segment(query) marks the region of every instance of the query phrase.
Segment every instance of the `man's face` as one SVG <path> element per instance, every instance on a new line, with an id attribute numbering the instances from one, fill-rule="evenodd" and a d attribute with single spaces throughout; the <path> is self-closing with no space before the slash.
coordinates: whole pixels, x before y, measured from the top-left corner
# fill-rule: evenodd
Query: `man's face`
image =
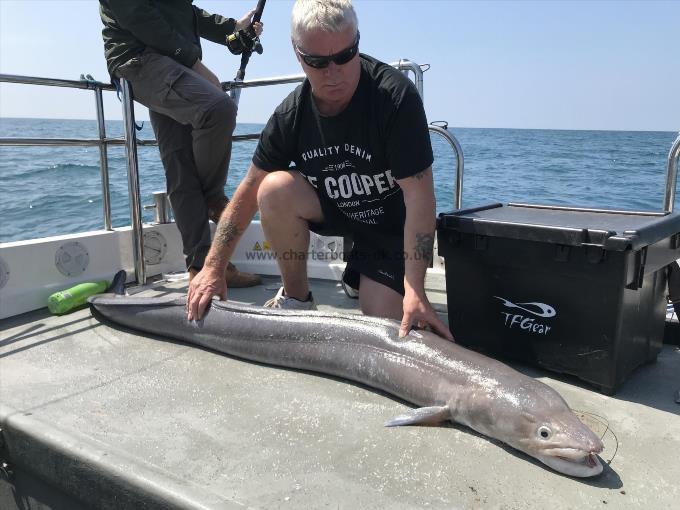
<path id="1" fill-rule="evenodd" d="M 330 62 L 327 67 L 318 69 L 306 64 L 296 50 L 296 55 L 311 85 L 314 97 L 323 104 L 347 106 L 357 87 L 360 76 L 360 61 L 358 53 L 348 62 L 342 65 Z M 348 27 L 345 31 L 337 33 L 321 31 L 306 32 L 302 34 L 298 48 L 302 52 L 308 55 L 319 56 L 325 56 L 337 54 L 353 46 L 356 42 L 357 34 L 355 30 Z"/>

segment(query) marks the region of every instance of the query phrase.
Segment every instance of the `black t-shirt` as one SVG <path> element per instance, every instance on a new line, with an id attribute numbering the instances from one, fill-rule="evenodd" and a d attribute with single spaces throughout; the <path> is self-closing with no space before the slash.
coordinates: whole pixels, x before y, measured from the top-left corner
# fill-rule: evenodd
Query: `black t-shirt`
<path id="1" fill-rule="evenodd" d="M 347 108 L 335 117 L 325 117 L 320 114 L 312 97 L 310 84 L 307 80 L 293 91 L 275 110 L 262 133 L 252 161 L 256 166 L 266 171 L 288 169 L 293 161 L 296 170 L 303 174 L 315 189 L 320 200 L 337 208 L 347 219 L 351 228 L 370 232 L 376 229 L 402 235 L 405 221 L 405 209 L 402 192 L 395 180 L 412 176 L 432 165 L 433 157 L 427 123 L 422 101 L 413 83 L 398 70 L 361 53 L 361 74 L 358 86 Z"/>

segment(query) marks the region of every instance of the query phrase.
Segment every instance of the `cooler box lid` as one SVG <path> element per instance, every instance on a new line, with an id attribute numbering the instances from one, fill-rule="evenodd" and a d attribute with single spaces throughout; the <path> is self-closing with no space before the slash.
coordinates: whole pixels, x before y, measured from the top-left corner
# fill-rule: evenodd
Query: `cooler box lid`
<path id="1" fill-rule="evenodd" d="M 497 203 L 477 208 L 460 210 L 439 214 L 439 228 L 448 231 L 487 236 L 550 243 L 571 246 L 598 246 L 611 251 L 639 250 L 680 232 L 680 213 L 652 213 L 646 214 L 569 208 Z"/>

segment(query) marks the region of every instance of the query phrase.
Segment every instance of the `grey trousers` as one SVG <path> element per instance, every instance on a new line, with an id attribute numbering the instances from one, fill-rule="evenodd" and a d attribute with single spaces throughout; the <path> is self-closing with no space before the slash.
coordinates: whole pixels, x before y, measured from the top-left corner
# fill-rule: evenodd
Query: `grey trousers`
<path id="1" fill-rule="evenodd" d="M 147 49 L 144 53 L 119 67 L 115 74 L 130 81 L 134 99 L 148 108 L 165 172 L 168 194 L 178 228 L 181 234 L 187 267 L 202 268 L 211 243 L 208 215 L 207 202 L 223 198 L 231 151 L 231 137 L 235 127 L 237 108 L 235 104 L 228 96 L 199 74 L 170 58 Z"/>

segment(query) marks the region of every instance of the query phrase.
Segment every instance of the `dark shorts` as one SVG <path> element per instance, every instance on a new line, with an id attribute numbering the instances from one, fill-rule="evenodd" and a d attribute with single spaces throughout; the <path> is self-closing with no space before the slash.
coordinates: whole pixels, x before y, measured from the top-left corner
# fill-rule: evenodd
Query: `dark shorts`
<path id="1" fill-rule="evenodd" d="M 350 220 L 339 211 L 336 206 L 329 201 L 320 198 L 321 207 L 324 217 L 324 223 L 310 223 L 310 230 L 320 235 L 329 236 L 342 236 L 349 237 L 353 241 L 351 250 L 347 258 L 347 263 L 343 279 L 346 284 L 355 289 L 360 289 L 360 278 L 361 274 L 396 291 L 403 296 L 405 292 L 404 287 L 404 244 L 403 231 L 398 234 L 384 232 L 376 228 L 374 232 L 369 228 L 357 229 Z"/>

